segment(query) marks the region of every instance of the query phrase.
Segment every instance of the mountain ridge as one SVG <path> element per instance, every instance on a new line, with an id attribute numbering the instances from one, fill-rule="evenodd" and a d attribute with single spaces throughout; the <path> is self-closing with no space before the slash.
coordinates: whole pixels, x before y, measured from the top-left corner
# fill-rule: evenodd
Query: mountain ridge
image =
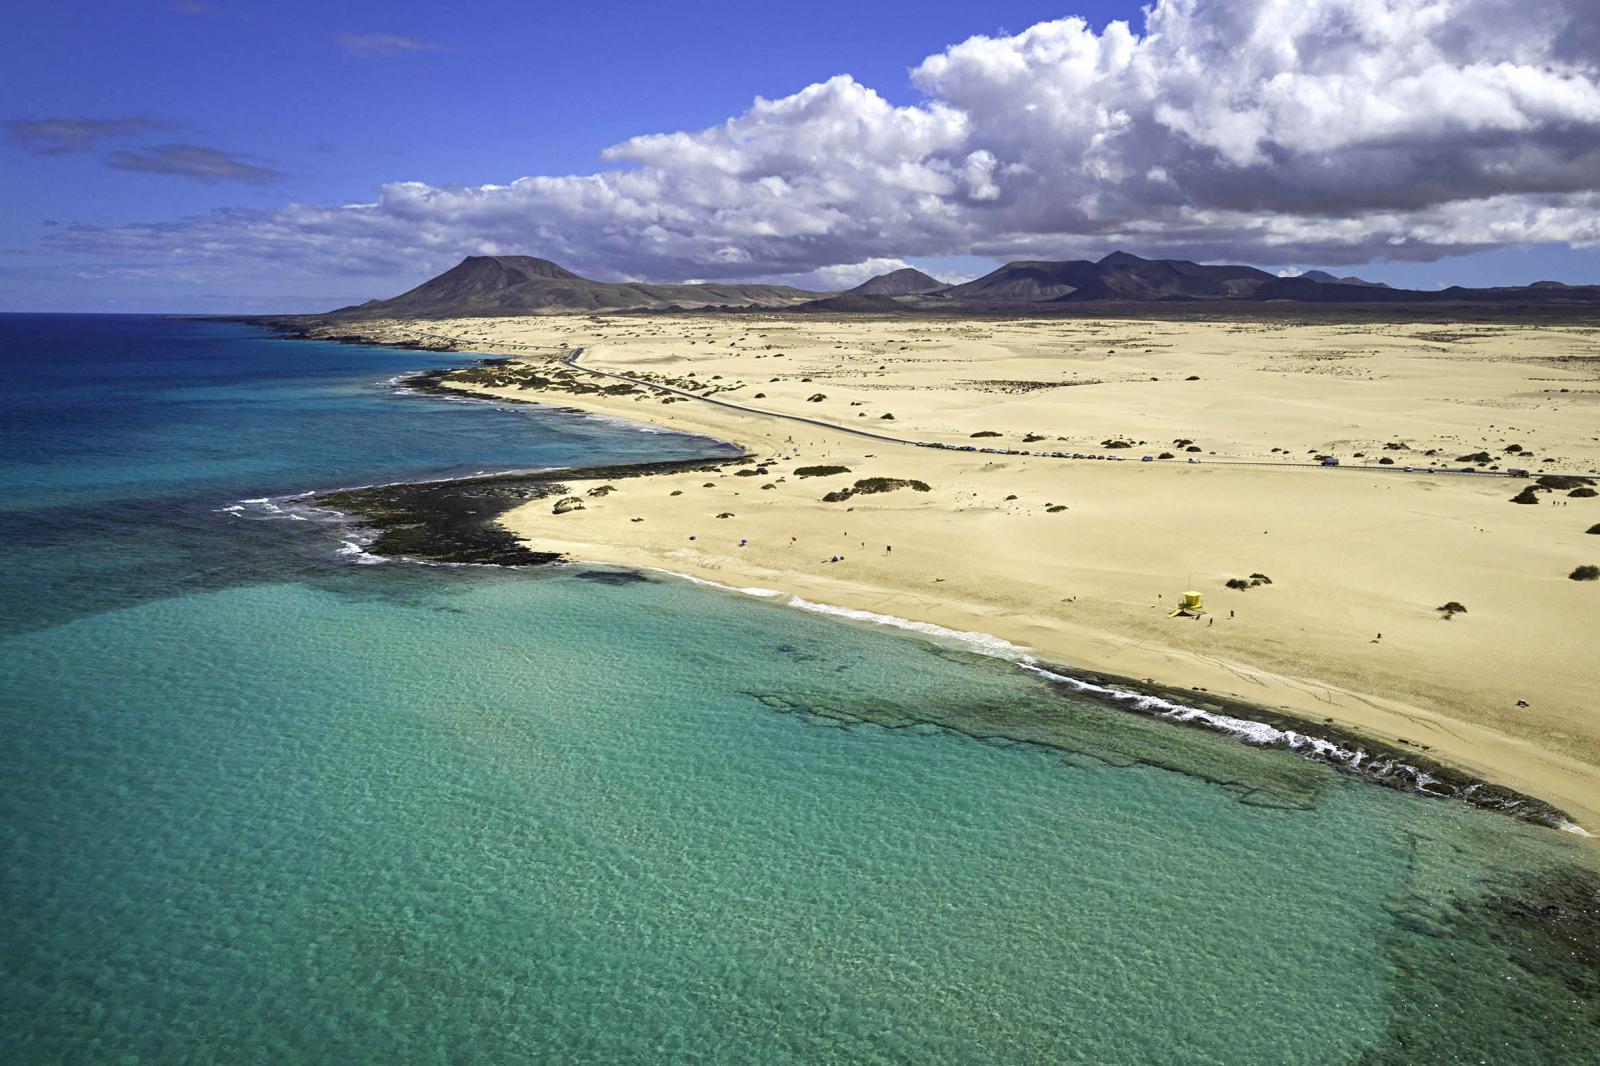
<path id="1" fill-rule="evenodd" d="M 600 282 L 582 277 L 552 261 L 530 256 L 469 256 L 450 269 L 397 296 L 346 307 L 315 317 L 334 322 L 390 318 L 433 318 L 662 311 L 777 311 L 789 309 L 836 313 L 999 312 L 1101 303 L 1120 304 L 1266 302 L 1317 304 L 1489 303 L 1600 308 L 1600 286 L 1539 282 L 1532 285 L 1477 289 L 1455 286 L 1441 290 L 1407 290 L 1317 270 L 1282 278 L 1250 266 L 1145 258 L 1117 250 L 1098 260 L 1018 260 L 971 281 L 949 285 L 913 268 L 902 268 L 873 278 L 845 292 L 822 292 L 771 284 Z"/>
<path id="2" fill-rule="evenodd" d="M 732 283 L 659 284 L 636 282 L 600 282 L 582 277 L 549 260 L 528 256 L 468 256 L 454 267 L 397 296 L 337 309 L 326 316 L 337 319 L 399 318 L 434 318 L 636 310 L 683 310 L 751 305 L 780 308 L 830 295 L 788 286 Z"/>

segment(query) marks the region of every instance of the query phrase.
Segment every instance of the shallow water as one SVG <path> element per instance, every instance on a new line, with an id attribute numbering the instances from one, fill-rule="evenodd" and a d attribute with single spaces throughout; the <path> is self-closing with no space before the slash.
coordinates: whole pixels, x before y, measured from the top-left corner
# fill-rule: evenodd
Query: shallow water
<path id="1" fill-rule="evenodd" d="M 266 340 L 240 327 L 133 319 L 29 319 L 0 318 L 0 344 L 24 419 L 7 423 L 6 546 L 0 709 L 0 1049 L 7 1061 L 1007 1061 L 1165 1062 L 1592 1061 L 1600 1010 L 1592 908 L 1599 885 L 1591 846 L 1505 818 L 1373 787 L 1294 757 L 1063 697 L 1038 678 L 958 648 L 663 579 L 612 585 L 567 569 L 537 573 L 349 564 L 328 527 L 223 512 L 230 502 L 315 487 L 494 469 L 705 454 L 709 444 L 558 414 L 397 396 L 375 382 L 441 360 L 409 353 Z"/>

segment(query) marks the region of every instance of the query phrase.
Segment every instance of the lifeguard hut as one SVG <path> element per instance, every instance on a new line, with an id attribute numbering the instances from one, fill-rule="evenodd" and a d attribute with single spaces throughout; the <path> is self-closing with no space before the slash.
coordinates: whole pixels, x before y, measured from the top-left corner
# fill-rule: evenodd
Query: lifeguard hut
<path id="1" fill-rule="evenodd" d="M 1197 618 L 1206 613 L 1203 607 L 1202 594 L 1198 591 L 1191 590 L 1183 592 L 1181 603 L 1176 609 L 1169 613 L 1169 619 L 1181 616 Z"/>

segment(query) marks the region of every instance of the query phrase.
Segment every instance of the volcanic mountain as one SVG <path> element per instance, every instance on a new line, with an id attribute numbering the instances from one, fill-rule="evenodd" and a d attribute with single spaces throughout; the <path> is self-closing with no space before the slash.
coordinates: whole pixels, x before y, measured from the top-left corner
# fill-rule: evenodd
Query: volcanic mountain
<path id="1" fill-rule="evenodd" d="M 895 297 L 927 294 L 944 290 L 950 286 L 914 268 L 907 267 L 874 277 L 840 295 L 878 296 Z"/>
<path id="2" fill-rule="evenodd" d="M 950 287 L 910 267 L 877 277 L 845 293 L 823 293 L 776 285 L 724 283 L 670 284 L 596 282 L 582 277 L 547 260 L 524 256 L 471 256 L 446 272 L 392 299 L 371 301 L 314 318 L 326 325 L 379 318 L 431 318 L 637 311 L 713 310 L 752 311 L 789 309 L 850 314 L 930 312 L 981 313 L 1026 310 L 1031 313 L 1095 303 L 1214 303 L 1224 301 L 1377 304 L 1470 303 L 1570 307 L 1588 312 L 1600 307 L 1600 286 L 1567 286 L 1546 282 L 1531 286 L 1476 289 L 1457 287 L 1434 291 L 1398 289 L 1319 271 L 1281 278 L 1250 266 L 1204 265 L 1182 260 L 1151 260 L 1117 251 L 1097 261 L 1014 261 L 976 280 Z"/>
<path id="3" fill-rule="evenodd" d="M 1272 274 L 1247 266 L 1206 266 L 1182 260 L 1149 260 L 1123 252 L 1115 252 L 1098 261 L 1021 261 L 1008 264 L 988 275 L 944 291 L 940 297 L 964 303 L 1027 303 L 1045 301 L 1081 302 L 1097 300 L 1119 300 L 1136 301 L 1237 298 L 1250 296 L 1258 286 L 1274 279 Z"/>
<path id="4" fill-rule="evenodd" d="M 828 295 L 786 286 L 745 284 L 686 284 L 612 283 L 589 280 L 545 259 L 526 256 L 469 256 L 456 266 L 409 291 L 387 300 L 375 300 L 331 312 L 329 316 L 341 319 L 428 318 L 529 315 L 634 310 L 695 309 L 713 307 L 786 307 Z"/>
<path id="5" fill-rule="evenodd" d="M 1352 285 L 1379 288 L 1390 288 L 1385 283 L 1368 281 L 1356 276 L 1337 277 L 1328 272 L 1320 270 L 1309 270 L 1297 276 L 1320 283 Z"/>

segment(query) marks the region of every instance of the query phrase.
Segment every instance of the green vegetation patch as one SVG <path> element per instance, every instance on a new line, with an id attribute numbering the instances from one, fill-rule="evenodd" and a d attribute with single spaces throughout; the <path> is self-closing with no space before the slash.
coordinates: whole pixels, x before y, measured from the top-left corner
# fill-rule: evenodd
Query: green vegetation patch
<path id="1" fill-rule="evenodd" d="M 931 491 L 930 485 L 919 480 L 876 477 L 857 480 L 851 488 L 836 490 L 823 496 L 823 502 L 842 502 L 857 495 L 879 494 L 908 488 L 920 492 Z"/>

